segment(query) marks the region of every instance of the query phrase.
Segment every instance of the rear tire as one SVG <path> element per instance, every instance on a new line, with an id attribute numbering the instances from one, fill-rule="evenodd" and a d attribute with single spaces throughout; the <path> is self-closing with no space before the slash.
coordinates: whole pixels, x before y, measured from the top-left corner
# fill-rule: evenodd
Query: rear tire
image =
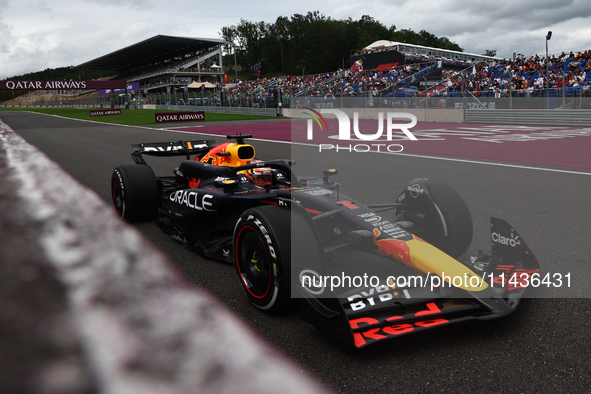
<path id="1" fill-rule="evenodd" d="M 113 205 L 118 216 L 132 222 L 155 219 L 160 202 L 158 182 L 152 168 L 144 164 L 120 165 L 113 171 L 111 182 L 111 194 Z"/>

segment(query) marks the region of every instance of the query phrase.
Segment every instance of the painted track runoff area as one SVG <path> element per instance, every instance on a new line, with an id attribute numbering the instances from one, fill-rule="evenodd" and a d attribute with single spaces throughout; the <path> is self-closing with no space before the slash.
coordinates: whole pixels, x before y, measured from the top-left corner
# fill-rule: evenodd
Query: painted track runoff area
<path id="1" fill-rule="evenodd" d="M 385 150 L 386 144 L 399 144 L 403 146 L 403 153 L 520 164 L 575 170 L 591 171 L 591 160 L 587 149 L 591 144 L 591 128 L 552 126 L 531 126 L 419 122 L 411 131 L 419 141 L 410 141 L 400 130 L 393 130 L 393 141 L 387 141 L 383 138 L 375 141 L 367 141 L 351 140 L 351 144 L 360 144 L 369 145 L 373 150 L 380 149 Z M 254 138 L 277 141 L 286 141 L 315 144 L 337 145 L 341 147 L 349 147 L 349 142 L 337 140 L 337 132 L 315 131 L 313 142 L 306 139 L 306 121 L 277 122 L 242 124 L 238 127 L 229 124 L 208 126 L 188 126 L 169 128 L 173 130 L 221 135 L 235 134 L 239 132 L 243 134 L 252 134 Z M 366 134 L 375 134 L 377 127 L 377 120 L 359 120 L 359 132 Z M 327 120 L 329 130 L 337 130 L 336 120 Z M 363 146 L 359 149 L 367 149 Z"/>

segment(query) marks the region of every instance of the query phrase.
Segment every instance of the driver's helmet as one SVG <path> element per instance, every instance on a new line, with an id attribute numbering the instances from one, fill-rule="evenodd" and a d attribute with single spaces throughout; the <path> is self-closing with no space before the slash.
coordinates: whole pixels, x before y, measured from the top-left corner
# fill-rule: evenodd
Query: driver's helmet
<path id="1" fill-rule="evenodd" d="M 250 183 L 261 186 L 266 185 L 271 185 L 273 180 L 273 173 L 271 168 L 267 167 L 261 168 L 256 168 L 245 171 L 245 174 Z M 251 162 L 261 162 L 261 160 L 254 160 Z"/>

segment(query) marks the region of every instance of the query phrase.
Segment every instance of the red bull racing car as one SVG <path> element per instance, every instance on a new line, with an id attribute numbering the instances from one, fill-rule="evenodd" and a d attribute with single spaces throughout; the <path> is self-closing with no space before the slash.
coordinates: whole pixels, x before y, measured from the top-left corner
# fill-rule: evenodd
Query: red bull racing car
<path id="1" fill-rule="evenodd" d="M 132 144 L 134 163 L 115 168 L 111 180 L 112 199 L 117 215 L 130 221 L 153 220 L 173 238 L 205 256 L 234 264 L 245 294 L 257 309 L 272 313 L 298 308 L 303 318 L 341 341 L 358 348 L 386 339 L 442 325 L 473 319 L 490 319 L 505 315 L 516 309 L 532 276 L 539 275 L 539 263 L 521 237 L 506 221 L 491 217 L 491 252 L 469 255 L 461 261 L 472 240 L 472 219 L 465 202 L 452 188 L 442 183 L 423 178 L 411 180 L 391 204 L 363 204 L 340 193 L 338 184 L 332 180 L 337 170 L 326 170 L 319 177 L 298 177 L 292 169 L 292 160 L 256 160 L 254 147 L 244 141 L 251 135 L 227 136 L 230 141 L 219 144 L 210 140 Z M 170 176 L 156 176 L 143 155 L 185 157 Z"/>

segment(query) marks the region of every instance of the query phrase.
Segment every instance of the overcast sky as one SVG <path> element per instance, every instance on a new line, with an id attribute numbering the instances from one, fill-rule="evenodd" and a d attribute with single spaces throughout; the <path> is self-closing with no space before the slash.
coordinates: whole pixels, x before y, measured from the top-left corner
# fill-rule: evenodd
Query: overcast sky
<path id="1" fill-rule="evenodd" d="M 512 57 L 514 52 L 529 55 L 545 53 L 545 37 L 548 30 L 554 31 L 548 47 L 550 53 L 591 49 L 591 0 L 436 0 L 432 1 L 390 0 L 337 0 L 319 1 L 303 0 L 282 2 L 266 0 L 251 1 L 237 0 L 214 1 L 174 0 L 170 1 L 154 0 L 129 1 L 113 0 L 0 0 L 0 80 L 14 76 L 45 69 L 77 65 L 157 35 L 212 38 L 220 38 L 219 32 L 223 26 L 239 24 L 240 20 L 274 22 L 278 16 L 290 16 L 318 10 L 321 14 L 334 19 L 357 19 L 367 14 L 387 26 L 395 25 L 397 29 L 425 30 L 439 37 L 444 36 L 455 42 L 467 52 L 482 54 L 488 49 L 496 50 L 499 57 Z"/>

